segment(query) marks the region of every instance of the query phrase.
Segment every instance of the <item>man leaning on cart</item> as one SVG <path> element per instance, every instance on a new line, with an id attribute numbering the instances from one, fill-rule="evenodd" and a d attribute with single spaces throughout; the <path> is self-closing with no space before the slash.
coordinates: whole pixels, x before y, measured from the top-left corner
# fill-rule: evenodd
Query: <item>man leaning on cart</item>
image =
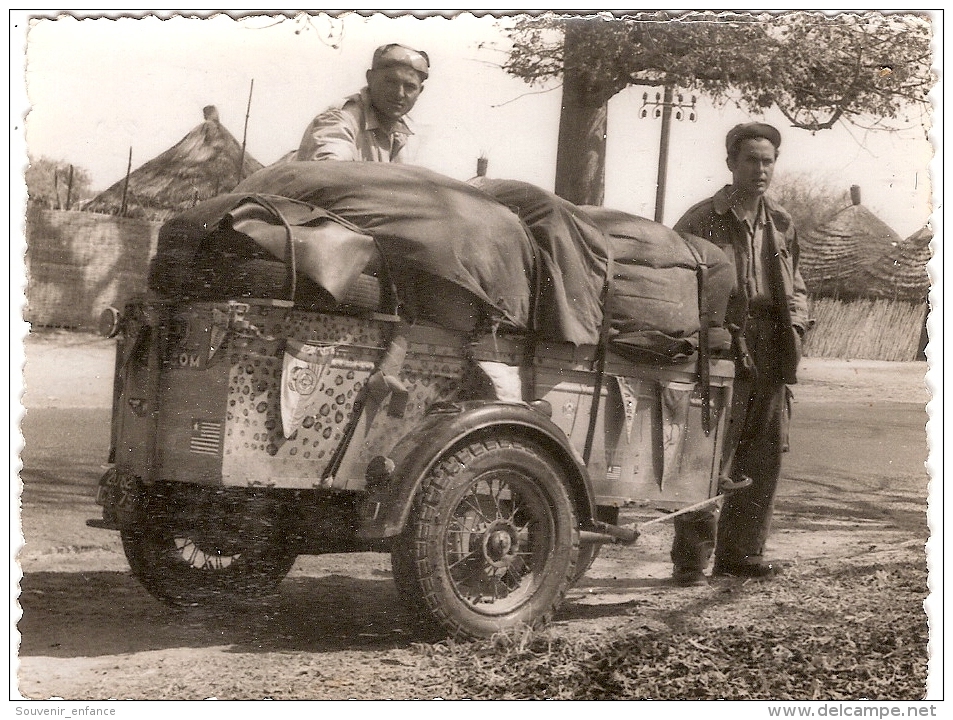
<path id="1" fill-rule="evenodd" d="M 296 156 L 297 160 L 328 160 L 390 162 L 405 162 L 406 146 L 412 134 L 407 117 L 423 90 L 424 82 L 429 77 L 429 59 L 426 53 L 393 43 L 378 48 L 373 55 L 371 67 L 366 73 L 367 85 L 359 92 L 328 108 L 313 119 L 303 136 Z"/>

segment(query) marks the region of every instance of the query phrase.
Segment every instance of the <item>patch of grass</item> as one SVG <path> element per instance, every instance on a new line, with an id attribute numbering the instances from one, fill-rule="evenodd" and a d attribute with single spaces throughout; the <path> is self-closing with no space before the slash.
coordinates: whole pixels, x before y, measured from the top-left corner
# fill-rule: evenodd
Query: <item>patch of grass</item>
<path id="1" fill-rule="evenodd" d="M 923 602 L 927 595 L 925 564 L 897 563 L 884 566 L 846 567 L 809 573 L 797 572 L 771 583 L 747 583 L 726 589 L 712 588 L 712 602 L 699 614 L 646 623 L 634 618 L 613 637 L 576 637 L 557 626 L 540 631 L 526 630 L 498 636 L 484 642 L 456 643 L 450 641 L 427 647 L 424 651 L 445 676 L 454 696 L 478 699 L 687 699 L 834 700 L 839 699 L 920 700 L 926 693 L 929 630 Z"/>

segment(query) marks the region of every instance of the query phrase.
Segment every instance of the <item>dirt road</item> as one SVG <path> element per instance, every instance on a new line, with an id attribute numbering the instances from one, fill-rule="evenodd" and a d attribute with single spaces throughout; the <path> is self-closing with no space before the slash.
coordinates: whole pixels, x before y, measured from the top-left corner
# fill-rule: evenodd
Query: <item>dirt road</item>
<path id="1" fill-rule="evenodd" d="M 32 337 L 27 344 L 22 503 L 21 595 L 19 693 L 26 698 L 107 699 L 385 698 L 454 697 L 419 645 L 433 640 L 399 604 L 386 555 L 366 554 L 300 558 L 274 600 L 240 612 L 172 611 L 151 598 L 130 576 L 117 533 L 87 528 L 85 519 L 99 516 L 92 496 L 107 456 L 112 343 L 89 336 L 56 333 Z M 816 361 L 806 359 L 797 392 L 791 452 L 786 459 L 771 551 L 794 564 L 794 572 L 854 557 L 877 559 L 919 552 L 928 538 L 925 409 L 929 396 L 923 381 L 926 364 Z M 669 622 L 680 613 L 695 613 L 718 598 L 724 603 L 725 586 L 679 589 L 668 586 L 670 526 L 664 525 L 642 537 L 634 548 L 607 547 L 556 617 L 557 631 L 597 636 L 634 621 Z"/>

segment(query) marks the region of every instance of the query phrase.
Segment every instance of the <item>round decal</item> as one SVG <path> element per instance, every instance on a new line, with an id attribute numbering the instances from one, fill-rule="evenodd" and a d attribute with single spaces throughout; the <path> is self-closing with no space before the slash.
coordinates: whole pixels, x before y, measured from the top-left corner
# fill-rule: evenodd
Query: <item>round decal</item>
<path id="1" fill-rule="evenodd" d="M 309 395 L 313 393 L 317 386 L 317 374 L 308 367 L 297 367 L 292 370 L 290 380 L 290 388 L 294 391 L 302 395 Z"/>

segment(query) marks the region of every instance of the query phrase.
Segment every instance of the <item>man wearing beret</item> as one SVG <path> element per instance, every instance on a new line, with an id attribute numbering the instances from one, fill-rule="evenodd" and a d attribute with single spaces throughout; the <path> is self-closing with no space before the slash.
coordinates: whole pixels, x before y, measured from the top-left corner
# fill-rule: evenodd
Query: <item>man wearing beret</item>
<path id="1" fill-rule="evenodd" d="M 403 162 L 404 149 L 412 132 L 408 125 L 406 116 L 414 106 L 423 89 L 423 84 L 429 74 L 429 59 L 426 53 L 397 44 L 389 44 L 380 47 L 374 52 L 371 69 L 366 72 L 367 86 L 359 92 L 330 107 L 313 119 L 305 132 L 296 155 L 296 160 L 338 160 L 388 162 Z"/>
<path id="2" fill-rule="evenodd" d="M 671 551 L 674 583 L 685 586 L 706 584 L 704 572 L 714 549 L 713 575 L 769 579 L 781 572 L 781 564 L 764 558 L 783 452 L 787 449 L 787 431 L 790 409 L 789 384 L 795 383 L 804 333 L 810 326 L 805 285 L 799 272 L 797 234 L 789 214 L 765 195 L 771 182 L 782 138 L 776 128 L 763 123 L 747 123 L 732 128 L 726 136 L 727 162 L 733 181 L 711 197 L 693 206 L 674 226 L 677 231 L 689 233 L 715 242 L 732 260 L 737 272 L 737 288 L 729 300 L 727 320 L 735 335 L 736 369 L 732 404 L 725 437 L 724 490 L 728 490 L 717 523 L 713 512 L 705 511 L 675 517 L 675 537 Z"/>

